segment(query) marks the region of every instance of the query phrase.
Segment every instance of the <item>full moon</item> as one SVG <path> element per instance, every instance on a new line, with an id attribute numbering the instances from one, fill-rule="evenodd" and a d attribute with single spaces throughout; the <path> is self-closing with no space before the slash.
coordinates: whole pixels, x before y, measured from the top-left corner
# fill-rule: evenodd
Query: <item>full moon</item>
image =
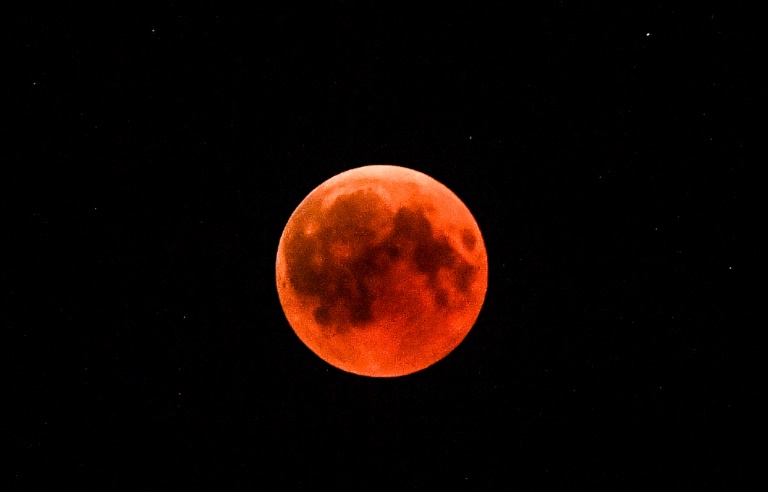
<path id="1" fill-rule="evenodd" d="M 488 272 L 486 248 L 477 223 L 464 203 L 447 187 L 423 173 L 403 167 L 388 165 L 371 165 L 345 171 L 320 184 L 298 206 L 290 217 L 280 239 L 276 262 L 276 280 L 279 299 L 289 324 L 304 344 L 326 362 L 347 372 L 372 377 L 395 377 L 417 372 L 441 360 L 460 344 L 476 321 L 486 294 Z"/>

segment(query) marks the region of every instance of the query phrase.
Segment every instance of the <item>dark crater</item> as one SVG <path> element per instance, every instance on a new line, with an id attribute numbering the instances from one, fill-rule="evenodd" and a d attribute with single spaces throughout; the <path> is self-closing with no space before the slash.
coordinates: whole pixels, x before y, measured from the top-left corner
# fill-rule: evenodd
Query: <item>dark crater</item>
<path id="1" fill-rule="evenodd" d="M 414 269 L 427 275 L 436 303 L 443 306 L 448 303 L 449 293 L 438 286 L 437 276 L 440 269 L 450 269 L 455 286 L 461 292 L 467 292 L 477 270 L 455 250 L 444 236 L 437 235 L 422 209 L 401 207 L 392 219 L 394 223 L 390 234 L 382 240 L 377 238 L 376 226 L 386 219 L 387 210 L 377 194 L 367 191 L 358 191 L 338 198 L 320 220 L 320 227 L 313 235 L 304 235 L 304 228 L 310 218 L 305 215 L 297 217 L 297 224 L 286 238 L 285 249 L 288 279 L 299 294 L 313 296 L 320 300 L 320 305 L 314 312 L 315 319 L 320 325 L 361 326 L 372 320 L 371 305 L 385 287 L 380 281 L 396 261 L 409 261 Z M 354 253 L 343 261 L 335 259 L 332 245 L 346 244 Z M 461 239 L 469 250 L 475 246 L 475 237 L 466 230 Z"/>

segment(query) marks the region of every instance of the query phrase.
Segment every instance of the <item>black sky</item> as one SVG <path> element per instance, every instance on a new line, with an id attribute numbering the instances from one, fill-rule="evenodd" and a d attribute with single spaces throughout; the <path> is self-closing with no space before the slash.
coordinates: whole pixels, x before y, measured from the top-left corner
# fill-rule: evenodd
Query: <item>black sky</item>
<path id="1" fill-rule="evenodd" d="M 764 389 L 745 382 L 758 349 L 747 340 L 757 308 L 741 278 L 756 247 L 745 237 L 748 187 L 756 171 L 747 156 L 756 143 L 748 123 L 756 63 L 748 13 L 732 5 L 684 7 L 652 2 L 591 7 L 573 2 L 548 1 L 497 8 L 443 2 L 397 10 L 384 2 L 339 2 L 324 7 L 190 6 L 157 1 L 152 8 L 66 6 L 16 9 L 4 37 L 13 54 L 3 63 L 7 105 L 3 157 L 11 203 L 5 234 L 12 247 L 2 279 L 7 383 L 7 438 L 12 456 L 0 474 L 0 489 L 199 490 L 317 490 L 325 485 L 362 490 L 429 490 L 442 483 L 452 490 L 561 490 L 590 489 L 740 490 L 753 465 L 744 451 L 753 402 Z M 346 374 L 324 363 L 301 344 L 282 315 L 274 282 L 274 261 L 281 230 L 298 203 L 317 185 L 341 171 L 367 164 L 395 164 L 425 172 L 453 190 L 469 207 L 483 232 L 489 257 L 489 289 L 483 310 L 465 342 L 443 361 L 409 377 L 379 380 Z"/>

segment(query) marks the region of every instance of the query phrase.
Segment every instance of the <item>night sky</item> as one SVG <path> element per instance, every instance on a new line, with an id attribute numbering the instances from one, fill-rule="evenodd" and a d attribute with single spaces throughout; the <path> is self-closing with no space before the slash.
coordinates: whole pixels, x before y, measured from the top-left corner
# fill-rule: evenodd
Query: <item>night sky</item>
<path id="1" fill-rule="evenodd" d="M 0 277 L 3 305 L 3 446 L 11 448 L 0 468 L 0 490 L 188 490 L 431 490 L 442 484 L 449 490 L 742 490 L 756 462 L 744 449 L 753 433 L 753 405 L 766 386 L 747 383 L 759 347 L 750 341 L 759 297 L 741 279 L 754 265 L 745 259 L 758 251 L 746 232 L 765 225 L 745 219 L 757 164 L 747 157 L 757 143 L 749 120 L 758 58 L 750 51 L 757 37 L 747 24 L 753 14 L 730 5 L 616 2 L 598 7 L 567 1 L 544 1 L 493 8 L 442 1 L 397 10 L 385 2 L 340 2 L 313 8 L 156 2 L 151 7 L 29 6 L 13 9 L 3 36 L 12 56 L 3 59 L 4 113 L 3 133 L 4 243 L 10 245 Z M 395 164 L 424 172 L 449 187 L 470 209 L 483 233 L 489 258 L 489 289 L 476 325 L 454 353 L 425 370 L 402 378 L 373 379 L 342 372 L 319 359 L 296 338 L 281 309 L 275 284 L 275 258 L 280 235 L 293 210 L 310 191 L 334 174 L 367 164 Z"/>

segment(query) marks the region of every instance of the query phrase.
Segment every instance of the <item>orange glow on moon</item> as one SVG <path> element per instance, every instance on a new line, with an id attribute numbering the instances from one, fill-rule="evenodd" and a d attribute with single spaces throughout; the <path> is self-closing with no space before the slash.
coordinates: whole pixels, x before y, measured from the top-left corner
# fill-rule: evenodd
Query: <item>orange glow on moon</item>
<path id="1" fill-rule="evenodd" d="M 279 299 L 289 323 L 303 343 L 328 363 L 347 372 L 374 377 L 391 377 L 405 375 L 424 369 L 445 357 L 464 339 L 478 317 L 486 293 L 488 272 L 486 248 L 476 221 L 461 200 L 441 183 L 422 173 L 398 166 L 370 165 L 343 172 L 322 183 L 305 198 L 290 217 L 279 242 L 276 264 L 276 277 Z"/>

